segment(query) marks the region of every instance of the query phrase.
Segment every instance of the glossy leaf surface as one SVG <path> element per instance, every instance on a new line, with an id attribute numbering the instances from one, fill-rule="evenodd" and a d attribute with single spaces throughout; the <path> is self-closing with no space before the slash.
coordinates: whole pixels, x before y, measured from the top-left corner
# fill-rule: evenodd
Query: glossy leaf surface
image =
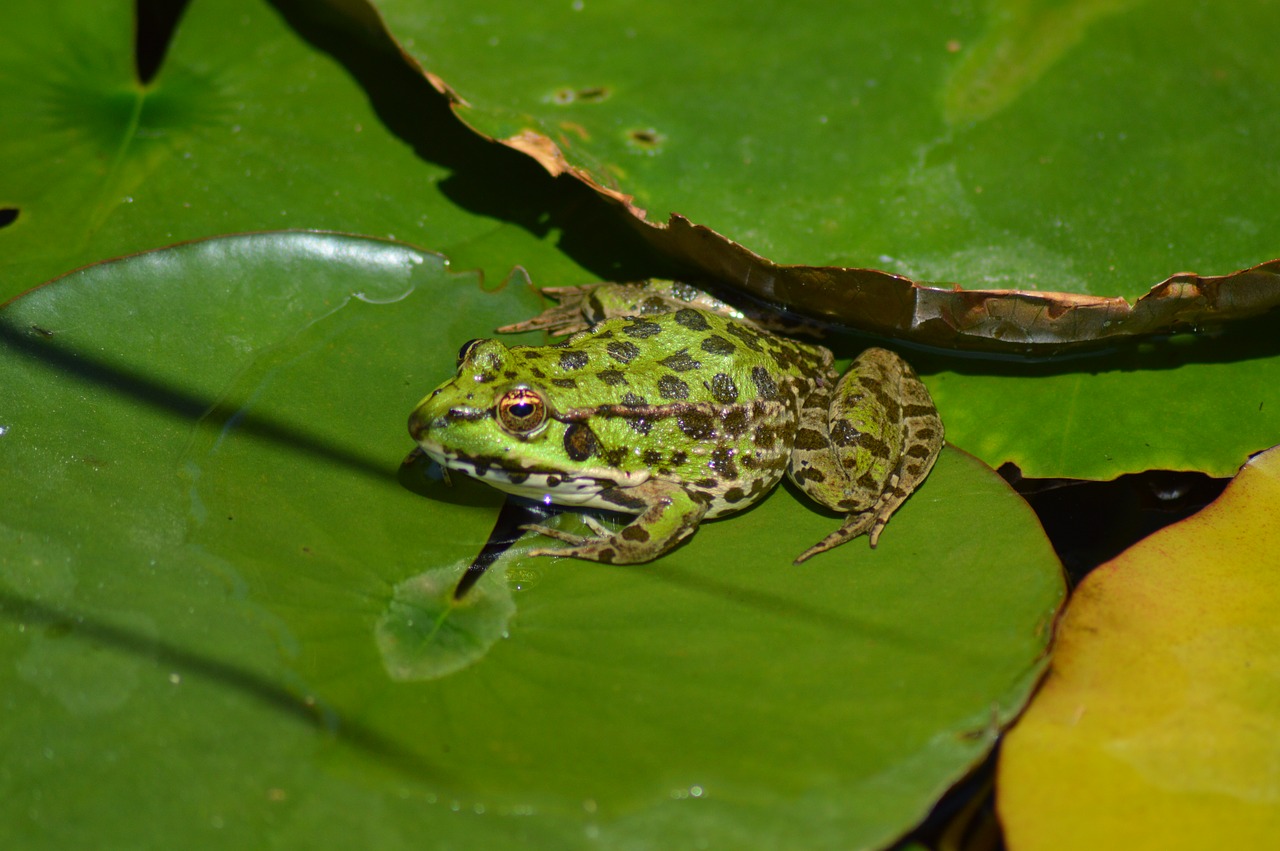
<path id="1" fill-rule="evenodd" d="M 268 829 L 279 844 L 484 845 L 567 848 L 667 843 L 694 835 L 715 846 L 836 848 L 883 843 L 912 826 L 945 788 L 988 750 L 994 726 L 1018 711 L 1038 671 L 1048 625 L 1064 592 L 1057 564 L 1029 510 L 990 470 L 952 449 L 889 526 L 874 552 L 858 541 L 797 568 L 790 559 L 837 523 L 782 490 L 745 515 L 705 525 L 684 548 L 635 570 L 539 558 L 499 562 L 459 606 L 440 572 L 458 574 L 487 536 L 498 498 L 481 486 L 445 488 L 416 465 L 396 470 L 410 444 L 403 422 L 417 399 L 451 372 L 458 343 L 537 309 L 528 291 L 483 292 L 471 276 L 450 277 L 439 259 L 391 243 L 287 233 L 212 240 L 89 268 L 33 292 L 3 309 L 0 380 L 13 393 L 0 421 L 0 462 L 23 486 L 0 495 L 3 678 L 4 823 L 15 847 L 140 844 L 150 834 L 185 836 L 193 846 L 248 844 Z"/>

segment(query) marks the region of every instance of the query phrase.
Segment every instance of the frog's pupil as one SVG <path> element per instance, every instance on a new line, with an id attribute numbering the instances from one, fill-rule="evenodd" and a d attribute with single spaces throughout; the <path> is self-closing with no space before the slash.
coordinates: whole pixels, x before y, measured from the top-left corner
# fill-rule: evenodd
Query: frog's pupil
<path id="1" fill-rule="evenodd" d="M 534 391 L 527 388 L 519 388 L 510 391 L 499 401 L 498 413 L 501 424 L 510 432 L 532 433 L 542 425 L 546 417 L 545 407 L 542 398 Z"/>

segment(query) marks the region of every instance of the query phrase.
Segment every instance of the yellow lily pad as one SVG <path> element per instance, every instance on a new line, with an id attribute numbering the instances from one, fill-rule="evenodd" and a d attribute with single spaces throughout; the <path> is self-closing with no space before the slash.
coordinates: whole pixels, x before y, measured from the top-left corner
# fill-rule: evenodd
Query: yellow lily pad
<path id="1" fill-rule="evenodd" d="M 1250 460 L 1220 498 L 1197 515 L 1153 535 L 1094 572 L 1079 586 L 1058 628 L 1056 654 L 1044 686 L 1006 742 L 999 769 L 998 806 L 1010 849 L 1151 848 L 1270 848 L 1280 834 L 1280 606 L 1280 446 Z"/>

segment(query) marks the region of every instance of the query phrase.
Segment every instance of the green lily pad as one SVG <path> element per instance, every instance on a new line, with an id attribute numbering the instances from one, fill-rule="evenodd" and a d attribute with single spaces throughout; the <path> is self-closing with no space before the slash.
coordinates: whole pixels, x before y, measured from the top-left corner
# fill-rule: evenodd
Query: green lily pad
<path id="1" fill-rule="evenodd" d="M 634 213 L 650 240 L 732 286 L 876 333 L 892 333 L 935 345 L 1004 351 L 1065 346 L 1259 313 L 1280 303 L 1280 263 L 1219 280 L 1280 256 L 1276 204 L 1280 176 L 1267 166 L 1280 120 L 1280 95 L 1268 53 L 1275 12 L 1266 2 L 1243 2 L 1209 12 L 1196 0 L 1157 4 L 1118 0 L 906 4 L 797 2 L 781 7 L 730 3 L 621 2 L 538 5 L 501 0 L 459 4 L 380 0 L 375 4 L 402 45 L 458 100 L 457 114 L 478 131 L 533 156 L 553 173 L 572 173 Z M 1169 45 L 1196 44 L 1172 60 Z"/>
<path id="2" fill-rule="evenodd" d="M 390 49 L 365 38 L 354 20 L 331 31 L 308 4 L 281 3 L 278 10 L 259 0 L 197 0 L 187 6 L 156 77 L 143 86 L 133 68 L 134 4 L 68 0 L 53 6 L 33 0 L 15 0 L 0 5 L 0 157 L 0 210 L 9 210 L 12 221 L 0 214 L 0 301 L 75 267 L 133 252 L 221 234 L 287 228 L 352 232 L 447 248 L 456 265 L 481 269 L 490 280 L 501 281 L 516 264 L 553 283 L 590 281 L 583 263 L 605 274 L 627 258 L 626 240 L 613 240 L 609 257 L 580 241 L 567 252 L 555 247 L 565 227 L 599 218 L 580 202 L 590 192 L 568 192 L 514 153 L 480 142 L 450 115 L 442 99 Z"/>
<path id="3" fill-rule="evenodd" d="M 138 846 L 156 835 L 181 836 L 189 847 L 252 847 L 268 830 L 278 846 L 632 847 L 695 840 L 719 848 L 841 848 L 882 844 L 910 828 L 944 789 L 988 751 L 996 729 L 1019 710 L 1039 672 L 1049 626 L 1064 593 L 1057 563 L 1028 508 L 989 469 L 951 448 L 871 550 L 854 542 L 796 568 L 790 559 L 839 523 L 781 490 L 745 515 L 707 524 L 683 548 L 651 565 L 630 569 L 520 556 L 534 541 L 523 541 L 480 582 L 474 610 L 442 611 L 438 600 L 486 539 L 500 495 L 476 484 L 449 487 L 400 461 L 411 445 L 403 422 L 416 401 L 451 372 L 458 343 L 537 310 L 529 289 L 483 290 L 474 276 L 450 276 L 442 259 L 391 243 L 315 234 L 281 233 L 208 240 L 88 268 L 32 292 L 0 310 L 0 380 L 10 400 L 0 415 L 0 464 L 19 486 L 0 491 L 1 734 L 9 745 L 0 775 L 0 820 L 13 847 Z M 417 611 L 453 632 L 419 629 Z"/>

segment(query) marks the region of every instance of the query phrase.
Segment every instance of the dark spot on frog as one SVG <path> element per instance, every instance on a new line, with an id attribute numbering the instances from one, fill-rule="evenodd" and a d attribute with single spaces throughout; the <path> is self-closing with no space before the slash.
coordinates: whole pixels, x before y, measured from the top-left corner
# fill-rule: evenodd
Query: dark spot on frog
<path id="1" fill-rule="evenodd" d="M 735 406 L 722 413 L 721 419 L 723 432 L 728 436 L 736 438 L 745 433 L 749 425 L 745 410 L 740 406 Z"/>
<path id="2" fill-rule="evenodd" d="M 662 326 L 649 320 L 636 318 L 631 320 L 629 325 L 622 328 L 621 331 L 625 336 L 641 339 L 649 338 L 660 334 L 662 330 Z"/>
<path id="3" fill-rule="evenodd" d="M 682 412 L 676 416 L 677 425 L 683 433 L 692 438 L 700 440 L 712 437 L 715 433 L 715 422 L 709 413 L 703 410 L 693 408 Z"/>
<path id="4" fill-rule="evenodd" d="M 708 477 L 699 480 L 693 483 L 695 487 L 706 490 L 714 490 L 718 484 L 718 479 Z"/>
<path id="5" fill-rule="evenodd" d="M 742 343 L 749 349 L 756 352 L 762 351 L 759 341 L 762 337 L 760 333 L 750 327 L 736 323 L 730 323 L 725 326 L 726 332 L 739 338 Z"/>
<path id="6" fill-rule="evenodd" d="M 589 357 L 585 352 L 577 351 L 565 351 L 560 354 L 559 361 L 560 368 L 564 370 L 576 370 L 586 366 L 589 361 Z"/>
<path id="7" fill-rule="evenodd" d="M 605 564 L 612 564 L 616 554 L 615 550 L 611 548 L 603 548 L 597 555 L 598 561 Z"/>
<path id="8" fill-rule="evenodd" d="M 513 484 L 522 484 L 528 480 L 530 474 L 521 472 L 513 472 L 508 474 L 509 481 Z"/>
<path id="9" fill-rule="evenodd" d="M 729 404 L 737 401 L 739 394 L 737 387 L 731 376 L 725 373 L 719 373 L 714 375 L 709 383 L 703 383 L 714 399 L 723 404 Z"/>
<path id="10" fill-rule="evenodd" d="M 680 450 L 673 453 L 672 454 L 669 460 L 672 466 L 677 467 L 684 465 L 686 462 L 688 457 L 686 452 Z"/>
<path id="11" fill-rule="evenodd" d="M 623 385 L 628 383 L 623 372 L 617 369 L 611 368 L 597 372 L 597 378 L 605 384 L 609 386 L 616 386 Z"/>
<path id="12" fill-rule="evenodd" d="M 902 414 L 904 418 L 925 417 L 931 417 L 937 412 L 932 408 L 928 406 L 918 405 L 907 405 L 903 407 Z"/>
<path id="13" fill-rule="evenodd" d="M 700 344 L 700 348 L 707 353 L 725 356 L 732 355 L 736 350 L 736 345 L 731 341 L 719 335 L 712 335 L 703 339 Z"/>
<path id="14" fill-rule="evenodd" d="M 829 444 L 826 438 L 817 430 L 810 428 L 801 428 L 796 433 L 793 444 L 794 449 L 804 450 L 821 451 L 829 449 Z"/>
<path id="15" fill-rule="evenodd" d="M 701 363 L 691 357 L 688 352 L 687 347 L 657 362 L 674 372 L 683 372 L 701 368 Z"/>
<path id="16" fill-rule="evenodd" d="M 856 444 L 861 434 L 857 428 L 847 421 L 843 420 L 838 420 L 831 426 L 830 433 L 832 441 L 836 446 L 845 447 Z"/>
<path id="17" fill-rule="evenodd" d="M 929 428 L 923 428 L 914 433 L 915 438 L 921 441 L 930 441 L 935 437 L 935 433 L 933 429 Z"/>
<path id="18" fill-rule="evenodd" d="M 621 537 L 626 540 L 641 543 L 646 542 L 650 539 L 650 535 L 648 531 L 636 524 L 632 524 L 622 529 L 620 533 Z"/>
<path id="19" fill-rule="evenodd" d="M 882 440 L 868 433 L 860 435 L 859 446 L 870 453 L 874 458 L 889 458 L 893 453 L 889 446 Z"/>
<path id="20" fill-rule="evenodd" d="M 775 400 L 779 398 L 778 387 L 774 379 L 765 368 L 757 366 L 752 369 L 752 377 L 757 387 L 757 394 L 761 400 Z"/>
<path id="21" fill-rule="evenodd" d="M 683 380 L 671 375 L 665 375 L 658 379 L 658 390 L 661 397 L 667 399 L 684 399 L 688 398 L 689 392 L 689 387 Z"/>
<path id="22" fill-rule="evenodd" d="M 550 488 L 557 488 L 564 480 L 559 476 L 551 475 L 546 478 L 546 486 Z"/>
<path id="23" fill-rule="evenodd" d="M 521 352 L 522 356 L 527 360 L 536 360 L 542 358 L 542 352 L 536 349 L 522 349 Z"/>
<path id="24" fill-rule="evenodd" d="M 932 454 L 929 447 L 921 444 L 912 445 L 905 454 L 909 457 L 917 459 L 927 458 Z"/>
<path id="25" fill-rule="evenodd" d="M 812 467 L 807 467 L 793 472 L 792 477 L 797 484 L 802 484 L 807 481 L 821 482 L 825 481 L 825 476 L 819 469 Z"/>
<path id="26" fill-rule="evenodd" d="M 655 449 L 648 449 L 643 452 L 642 459 L 646 466 L 655 467 L 661 463 L 662 459 L 662 453 Z"/>
<path id="27" fill-rule="evenodd" d="M 598 442 L 596 436 L 587 424 L 579 422 L 574 422 L 567 428 L 563 440 L 566 453 L 570 459 L 576 462 L 584 461 L 595 455 L 598 449 Z"/>
<path id="28" fill-rule="evenodd" d="M 568 348 L 573 342 L 572 338 L 571 338 L 551 344 L 546 348 L 563 349 Z"/>
<path id="29" fill-rule="evenodd" d="M 674 320 L 682 326 L 690 330 L 697 331 L 705 331 L 710 330 L 710 326 L 702 314 L 696 310 L 689 308 L 683 308 L 674 313 Z"/>
<path id="30" fill-rule="evenodd" d="M 615 467 L 620 467 L 625 461 L 630 452 L 630 446 L 620 446 L 620 447 L 609 449 L 601 449 L 599 452 L 600 457 L 609 465 Z"/>
<path id="31" fill-rule="evenodd" d="M 738 479 L 738 471 L 734 460 L 735 450 L 731 447 L 722 445 L 717 447 L 711 454 L 710 460 L 708 465 L 720 475 L 726 479 Z"/>
<path id="32" fill-rule="evenodd" d="M 614 335 L 612 331 L 606 329 L 595 334 L 595 340 L 603 339 L 607 340 L 609 339 L 613 339 Z"/>
<path id="33" fill-rule="evenodd" d="M 535 377 L 539 379 L 545 379 L 545 374 L 540 368 L 536 367 L 529 367 L 529 373 Z"/>
<path id="34" fill-rule="evenodd" d="M 669 312 L 669 307 L 661 297 L 653 296 L 640 303 L 638 312 L 642 315 L 660 315 Z"/>
<path id="35" fill-rule="evenodd" d="M 576 380 L 572 378 L 552 378 L 552 384 L 563 389 L 576 389 L 578 385 Z"/>
<path id="36" fill-rule="evenodd" d="M 707 493 L 698 491 L 694 491 L 689 493 L 691 500 L 701 505 L 708 506 L 714 501 L 714 495 Z M 702 480 L 711 483 L 710 487 L 714 487 L 716 483 L 713 479 Z"/>
<path id="37" fill-rule="evenodd" d="M 602 491 L 599 495 L 600 500 L 634 511 L 638 511 L 648 508 L 644 500 L 630 494 L 623 488 L 612 487 Z"/>
<path id="38" fill-rule="evenodd" d="M 732 504 L 740 502 L 746 498 L 746 493 L 739 487 L 733 487 L 724 494 L 725 501 Z"/>
<path id="39" fill-rule="evenodd" d="M 606 313 L 605 308 L 599 297 L 597 290 L 592 290 L 588 296 L 584 313 L 589 322 L 593 324 L 597 324 L 603 321 L 606 317 Z"/>
<path id="40" fill-rule="evenodd" d="M 508 370 L 503 373 L 504 377 L 509 380 L 517 377 L 518 372 L 512 370 Z"/>
<path id="41" fill-rule="evenodd" d="M 606 350 L 613 359 L 623 364 L 627 364 L 639 356 L 640 350 L 638 346 L 633 343 L 626 341 L 609 342 L 606 347 Z"/>
<path id="42" fill-rule="evenodd" d="M 648 407 L 648 401 L 643 397 L 631 392 L 626 392 L 622 398 L 620 404 L 627 407 Z"/>

